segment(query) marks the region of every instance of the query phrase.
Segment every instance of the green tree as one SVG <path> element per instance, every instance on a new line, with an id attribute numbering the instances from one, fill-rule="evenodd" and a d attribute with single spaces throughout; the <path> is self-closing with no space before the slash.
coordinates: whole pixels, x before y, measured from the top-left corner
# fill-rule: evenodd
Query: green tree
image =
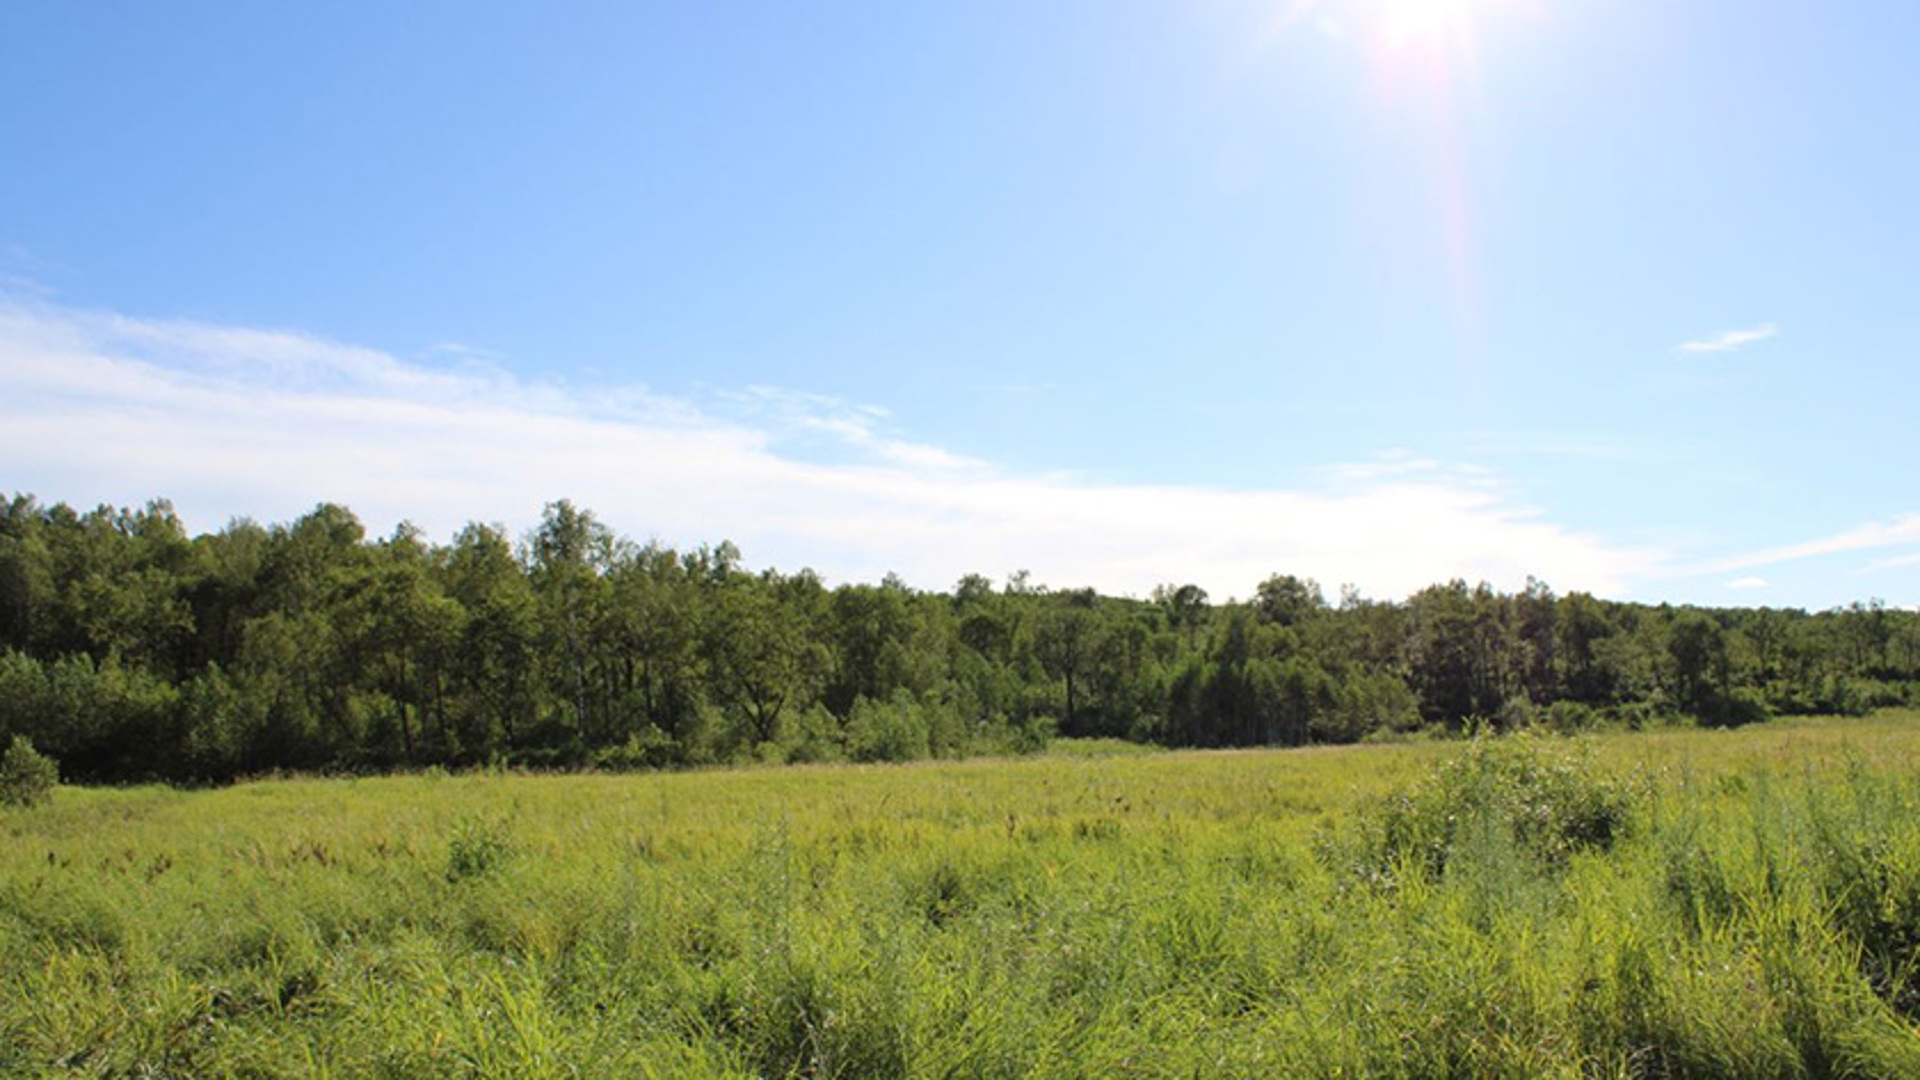
<path id="1" fill-rule="evenodd" d="M 1457 727 L 1470 717 L 1495 718 L 1517 685 L 1511 661 L 1510 639 L 1502 615 L 1502 606 L 1486 584 L 1470 590 L 1463 581 L 1456 580 L 1446 585 L 1426 588 L 1409 601 L 1412 634 L 1407 644 L 1410 682 L 1421 700 L 1423 713 L 1428 721 Z"/>
<path id="2" fill-rule="evenodd" d="M 545 657 L 569 708 L 567 721 L 545 741 L 572 741 L 574 752 L 607 734 L 605 696 L 596 666 L 596 646 L 609 595 L 604 575 L 614 563 L 619 544 L 613 533 L 590 513 L 563 499 L 547 505 L 528 545 L 531 578 L 540 613 Z"/>
<path id="3" fill-rule="evenodd" d="M 1718 621 L 1703 613 L 1684 609 L 1675 617 L 1669 630 L 1668 643 L 1677 700 L 1682 708 L 1700 719 L 1717 721 L 1732 696 L 1732 662 L 1727 635 Z"/>
<path id="4" fill-rule="evenodd" d="M 1164 610 L 1169 625 L 1183 633 L 1189 652 L 1196 647 L 1198 631 L 1206 624 L 1210 609 L 1207 591 L 1194 584 L 1178 585 L 1165 584 L 1155 587 L 1151 599 Z"/>
<path id="5" fill-rule="evenodd" d="M 22 494 L 0 503 L 0 647 L 24 651 L 35 651 L 47 633 L 55 598 L 53 557 L 47 540 L 43 511 L 33 497 Z"/>
<path id="6" fill-rule="evenodd" d="M 1598 644 L 1615 633 L 1615 628 L 1604 604 L 1587 594 L 1576 592 L 1565 597 L 1556 606 L 1554 614 L 1554 642 L 1553 661 L 1558 673 L 1557 680 L 1561 696 L 1584 702 L 1598 704 L 1611 700 L 1614 689 L 1600 661 Z"/>
<path id="7" fill-rule="evenodd" d="M 1302 623 L 1322 612 L 1326 606 L 1319 584 L 1310 578 L 1304 579 L 1291 575 L 1275 574 L 1262 581 L 1256 589 L 1253 605 L 1259 619 L 1264 622 L 1289 627 Z"/>
<path id="8" fill-rule="evenodd" d="M 518 749 L 524 731 L 540 710 L 544 691 L 539 660 L 540 616 L 530 580 L 516 558 L 503 529 L 471 523 L 459 533 L 441 561 L 445 592 L 465 613 L 452 672 L 454 737 L 465 760 L 476 761 Z"/>
<path id="9" fill-rule="evenodd" d="M 682 743 L 696 725 L 702 698 L 699 666 L 703 586 L 672 550 L 650 544 L 619 560 L 612 572 L 611 628 L 619 665 L 618 671 L 622 721 L 629 737 L 634 730 L 648 729 Z"/>
<path id="10" fill-rule="evenodd" d="M 372 687 L 379 691 L 401 741 L 400 751 L 405 762 L 451 760 L 458 748 L 449 726 L 447 700 L 466 613 L 457 601 L 445 595 L 417 531 L 404 523 L 390 540 L 380 546 L 362 588 L 355 595 L 350 617 L 357 632 L 351 646 L 353 663 Z M 428 724 L 432 729 L 431 749 L 423 749 Z"/>
<path id="11" fill-rule="evenodd" d="M 268 603 L 263 591 L 268 547 L 276 542 L 268 530 L 248 519 L 237 519 L 218 532 L 196 537 L 192 543 L 192 564 L 184 594 L 193 628 L 188 667 L 195 670 L 214 663 L 232 669 L 239 655 L 247 621 L 263 613 Z"/>
<path id="12" fill-rule="evenodd" d="M 827 662 L 826 649 L 810 636 L 810 629 L 776 593 L 777 577 L 770 575 L 762 580 L 743 576 L 709 596 L 710 615 L 705 642 L 717 698 L 746 724 L 751 743 L 774 741 L 783 710 L 807 705 L 815 694 Z"/>
<path id="13" fill-rule="evenodd" d="M 855 699 L 886 700 L 900 683 L 897 657 L 890 654 L 889 645 L 896 647 L 910 635 L 909 596 L 904 588 L 847 584 L 833 591 L 825 627 L 834 659 L 833 670 L 823 695 L 827 707 L 838 715 L 847 716 Z"/>
<path id="14" fill-rule="evenodd" d="M 1033 639 L 1035 654 L 1046 674 L 1062 684 L 1064 703 L 1061 726 L 1068 734 L 1078 734 L 1079 701 L 1076 696 L 1076 688 L 1091 658 L 1096 626 L 1095 607 L 1098 601 L 1092 589 L 1059 594 L 1043 608 L 1035 622 Z"/>

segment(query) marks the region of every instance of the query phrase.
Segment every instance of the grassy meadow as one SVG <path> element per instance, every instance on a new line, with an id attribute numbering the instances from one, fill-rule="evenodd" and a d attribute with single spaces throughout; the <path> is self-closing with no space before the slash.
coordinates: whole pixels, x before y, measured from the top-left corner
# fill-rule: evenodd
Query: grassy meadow
<path id="1" fill-rule="evenodd" d="M 155 1077 L 1917 1077 L 1920 1064 L 1920 713 L 1884 713 L 1868 719 L 1781 722 L 1741 729 L 1277 751 L 1154 753 L 1101 744 L 1029 759 L 644 775 L 441 775 L 259 781 L 217 790 L 61 789 L 49 805 L 0 811 L 0 1075 Z"/>

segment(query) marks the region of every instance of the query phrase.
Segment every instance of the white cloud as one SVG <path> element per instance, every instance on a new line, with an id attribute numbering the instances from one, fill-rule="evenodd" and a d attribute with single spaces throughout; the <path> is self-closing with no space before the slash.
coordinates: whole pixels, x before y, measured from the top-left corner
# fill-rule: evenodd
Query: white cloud
<path id="1" fill-rule="evenodd" d="M 1328 479 L 1338 484 L 1352 485 L 1420 476 L 1432 477 L 1439 476 L 1446 467 L 1445 463 L 1435 459 L 1421 457 L 1403 448 L 1391 448 L 1376 454 L 1373 460 L 1366 462 L 1341 463 L 1326 467 L 1323 472 Z"/>
<path id="2" fill-rule="evenodd" d="M 1766 579 L 1755 576 L 1748 576 L 1732 580 L 1725 583 L 1725 588 L 1739 590 L 1749 590 L 1765 588 L 1770 584 Z"/>
<path id="3" fill-rule="evenodd" d="M 1884 521 L 1870 522 L 1836 534 L 1796 544 L 1760 550 L 1721 561 L 1707 568 L 1707 572 L 1718 573 L 1766 566 L 1809 558 L 1920 542 L 1920 513 L 1905 513 Z M 1901 565 L 1901 560 L 1886 560 L 1875 566 Z"/>
<path id="4" fill-rule="evenodd" d="M 1685 342 L 1678 346 L 1679 351 L 1693 353 L 1712 353 L 1733 351 L 1748 345 L 1777 336 L 1777 328 L 1772 324 L 1764 324 L 1750 329 L 1726 331 L 1708 338 Z"/>
<path id="5" fill-rule="evenodd" d="M 715 401 L 739 420 L 755 424 L 778 438 L 792 440 L 809 436 L 822 437 L 844 449 L 856 450 L 902 466 L 946 470 L 982 469 L 985 463 L 932 446 L 894 438 L 887 432 L 889 413 L 883 408 L 822 394 L 756 384 L 741 391 L 726 391 L 715 395 Z"/>
<path id="6" fill-rule="evenodd" d="M 192 529 L 217 528 L 232 515 L 287 522 L 323 500 L 348 504 L 378 533 L 407 518 L 442 539 L 471 519 L 528 528 L 548 500 L 567 496 L 627 535 L 679 545 L 734 539 L 754 565 L 812 566 L 833 580 L 873 580 L 893 569 L 920 587 L 945 588 L 964 573 L 1031 570 L 1036 581 L 1143 595 L 1160 581 L 1195 581 L 1218 596 L 1245 595 L 1267 574 L 1283 570 L 1393 598 L 1454 576 L 1517 588 L 1530 573 L 1561 588 L 1620 595 L 1656 558 L 1559 527 L 1469 471 L 1400 454 L 1297 491 L 1107 484 L 1064 475 L 1016 472 L 893 435 L 885 411 L 816 395 L 753 387 L 704 406 L 630 386 L 571 387 L 531 381 L 470 361 L 451 371 L 298 334 L 196 323 L 137 320 L 34 303 L 0 305 L 0 477 L 9 488 L 85 505 L 171 497 Z M 792 449 L 799 436 L 831 441 L 838 451 L 824 462 Z"/>
<path id="7" fill-rule="evenodd" d="M 1903 555 L 1876 560 L 1872 561 L 1862 568 L 1862 572 L 1872 572 L 1916 566 L 1920 566 L 1920 552 L 1914 552 Z"/>

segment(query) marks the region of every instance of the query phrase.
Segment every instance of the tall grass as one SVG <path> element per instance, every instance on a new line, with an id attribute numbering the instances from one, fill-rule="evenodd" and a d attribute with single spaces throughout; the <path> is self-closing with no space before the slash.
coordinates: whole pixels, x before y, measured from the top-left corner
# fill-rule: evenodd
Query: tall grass
<path id="1" fill-rule="evenodd" d="M 479 775 L 268 781 L 215 791 L 60 789 L 51 804 L 0 812 L 0 1075 L 260 1077 L 1032 1077 L 1087 1076 L 1672 1077 L 1920 1077 L 1920 779 L 1920 715 L 1707 732 L 1303 751 L 1103 756 L 624 777 Z"/>

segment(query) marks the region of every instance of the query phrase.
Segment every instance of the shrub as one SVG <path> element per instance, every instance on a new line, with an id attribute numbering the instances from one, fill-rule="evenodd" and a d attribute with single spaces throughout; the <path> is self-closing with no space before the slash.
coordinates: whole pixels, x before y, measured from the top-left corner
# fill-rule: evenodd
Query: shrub
<path id="1" fill-rule="evenodd" d="M 1812 702 L 1814 711 L 1829 714 L 1851 716 L 1863 716 L 1871 709 L 1868 698 L 1856 682 L 1845 677 L 1830 674 L 1821 679 L 1815 689 Z"/>
<path id="2" fill-rule="evenodd" d="M 1751 688 L 1739 688 L 1728 694 L 1722 706 L 1720 721 L 1725 726 L 1740 726 L 1764 721 L 1771 718 L 1772 713 L 1762 693 Z"/>
<path id="3" fill-rule="evenodd" d="M 1310 733 L 1317 742 L 1356 742 L 1377 733 L 1406 733 L 1418 728 L 1421 720 L 1417 698 L 1398 675 L 1387 672 L 1368 673 L 1360 672 L 1348 677 L 1340 695 L 1340 706 L 1335 717 L 1316 716 L 1310 724 Z"/>
<path id="4" fill-rule="evenodd" d="M 1523 731 L 1534 726 L 1539 720 L 1540 710 L 1525 694 L 1516 694 L 1505 699 L 1491 719 L 1495 730 L 1505 732 Z"/>
<path id="5" fill-rule="evenodd" d="M 1039 754 L 1046 750 L 1057 732 L 1058 723 L 1055 718 L 1044 714 L 1031 716 L 1026 720 L 1013 726 L 1008 734 L 1007 749 L 1014 754 L 1023 755 Z"/>
<path id="6" fill-rule="evenodd" d="M 1438 879 L 1461 854 L 1496 837 L 1544 868 L 1558 868 L 1575 850 L 1608 848 L 1630 826 L 1635 798 L 1632 788 L 1593 774 L 1591 763 L 1579 755 L 1547 747 L 1541 739 L 1526 734 L 1496 738 L 1481 736 L 1410 789 L 1392 796 L 1362 819 L 1361 868 L 1372 875 L 1389 875 L 1407 868 Z"/>
<path id="7" fill-rule="evenodd" d="M 1655 704 L 1642 700 L 1613 706 L 1606 711 L 1607 718 L 1630 731 L 1642 731 L 1654 726 L 1662 720 L 1661 712 Z"/>
<path id="8" fill-rule="evenodd" d="M 505 861 L 511 853 L 512 849 L 504 822 L 470 818 L 457 823 L 449 842 L 446 876 L 449 881 L 458 881 L 487 874 Z"/>
<path id="9" fill-rule="evenodd" d="M 794 763 L 838 762 L 846 757 L 840 723 L 824 705 L 816 703 L 803 710 L 793 711 L 782 717 L 778 738 L 786 761 Z"/>
<path id="10" fill-rule="evenodd" d="M 652 723 L 631 732 L 625 742 L 602 748 L 594 753 L 593 764 L 597 768 L 613 771 L 626 771 L 663 768 L 677 764 L 681 748 L 673 737 Z"/>
<path id="11" fill-rule="evenodd" d="M 1561 700 L 1555 702 L 1541 713 L 1545 726 L 1558 733 L 1570 734 L 1592 728 L 1599 722 L 1600 716 L 1593 708 L 1582 702 L 1570 700 Z"/>
<path id="12" fill-rule="evenodd" d="M 59 780 L 58 764 L 51 758 L 38 752 L 27 737 L 16 735 L 4 755 L 0 755 L 0 804 L 12 806 L 29 807 L 48 801 Z"/>
<path id="13" fill-rule="evenodd" d="M 846 722 L 847 753 L 851 759 L 858 762 L 903 761 L 927 758 L 931 752 L 929 734 L 923 710 L 910 692 L 904 689 L 897 689 L 886 701 L 877 702 L 861 697 L 856 699 Z"/>

